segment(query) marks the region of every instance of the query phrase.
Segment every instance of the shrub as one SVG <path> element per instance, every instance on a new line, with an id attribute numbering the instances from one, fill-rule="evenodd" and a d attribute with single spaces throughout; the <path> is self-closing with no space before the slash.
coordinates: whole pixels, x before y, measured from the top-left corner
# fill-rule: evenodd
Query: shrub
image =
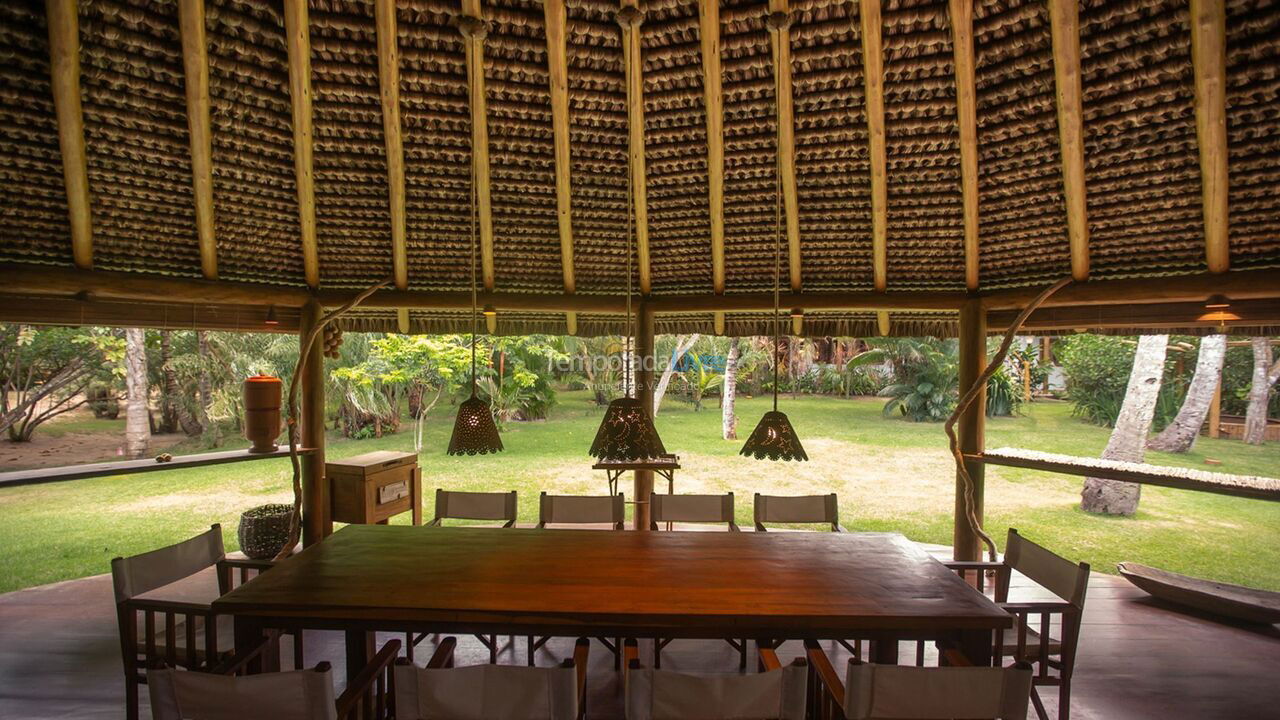
<path id="1" fill-rule="evenodd" d="M 1023 389 L 1021 383 L 1014 380 L 1007 367 L 1002 365 L 987 382 L 986 414 L 990 417 L 1001 416 L 1012 416 L 1016 414 L 1023 400 Z"/>

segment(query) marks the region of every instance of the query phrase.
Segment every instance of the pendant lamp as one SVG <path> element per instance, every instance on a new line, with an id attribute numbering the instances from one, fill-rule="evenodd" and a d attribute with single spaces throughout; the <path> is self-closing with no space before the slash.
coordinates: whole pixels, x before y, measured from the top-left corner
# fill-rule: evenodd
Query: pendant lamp
<path id="1" fill-rule="evenodd" d="M 776 192 L 776 224 L 774 290 L 774 351 L 773 410 L 765 413 L 741 449 L 740 454 L 760 459 L 804 461 L 808 459 L 799 438 L 786 415 L 778 410 L 778 373 L 781 355 L 780 336 L 781 319 L 779 295 L 780 278 L 781 236 L 782 232 L 781 213 L 782 198 L 780 174 L 775 164 Z"/>
<path id="2" fill-rule="evenodd" d="M 631 306 L 632 284 L 633 199 L 631 153 L 628 151 L 627 184 L 628 215 L 627 220 L 627 287 L 626 306 L 627 318 L 624 373 L 624 396 L 611 402 L 607 409 L 589 453 L 602 462 L 631 462 L 657 459 L 667 454 L 648 411 L 641 401 L 631 395 L 634 385 L 632 378 L 631 336 L 633 319 Z M 623 8 L 631 13 L 624 15 L 619 13 L 618 21 L 624 30 L 639 22 L 635 8 Z"/>
<path id="3" fill-rule="evenodd" d="M 495 424 L 490 404 L 478 397 L 476 390 L 476 339 L 478 318 L 476 274 L 476 205 L 475 170 L 473 161 L 471 180 L 471 289 L 472 311 L 471 352 L 471 393 L 469 399 L 460 404 L 447 453 L 451 455 L 475 455 L 501 452 L 504 448 Z"/>

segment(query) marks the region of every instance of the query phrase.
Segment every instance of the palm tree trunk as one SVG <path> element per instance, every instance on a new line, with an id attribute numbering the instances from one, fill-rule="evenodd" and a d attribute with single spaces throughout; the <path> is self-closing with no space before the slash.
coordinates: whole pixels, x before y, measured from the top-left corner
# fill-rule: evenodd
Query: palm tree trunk
<path id="1" fill-rule="evenodd" d="M 1248 398 L 1244 434 L 1245 442 L 1255 445 L 1261 445 L 1264 440 L 1267 422 L 1270 388 L 1280 374 L 1280 364 L 1275 368 L 1270 368 L 1271 359 L 1270 339 L 1263 337 L 1254 337 L 1252 343 L 1254 369 Z"/>
<path id="2" fill-rule="evenodd" d="M 737 381 L 737 366 L 740 355 L 738 338 L 730 338 L 730 344 L 725 364 L 724 379 L 724 384 L 721 407 L 722 411 L 722 435 L 725 440 L 733 440 L 737 439 L 736 429 L 737 425 L 737 418 L 735 412 Z"/>
<path id="3" fill-rule="evenodd" d="M 148 380 L 144 330 L 136 328 L 126 329 L 126 390 L 127 394 L 126 455 L 132 458 L 141 458 L 147 454 L 150 434 L 147 400 L 149 385 Z"/>
<path id="4" fill-rule="evenodd" d="M 657 416 L 663 399 L 678 361 L 696 343 L 700 336 L 698 333 L 687 336 L 677 336 L 676 344 L 669 362 L 662 375 L 654 391 L 653 416 Z"/>
<path id="5" fill-rule="evenodd" d="M 1168 335 L 1148 335 L 1140 337 L 1122 407 L 1102 458 L 1130 462 L 1143 462 L 1147 438 L 1153 419 L 1163 375 Z M 1138 506 L 1141 488 L 1139 484 L 1091 477 L 1087 477 L 1084 484 L 1081 507 L 1088 512 L 1112 515 L 1134 515 Z"/>
<path id="6" fill-rule="evenodd" d="M 1184 454 L 1193 447 L 1208 414 L 1215 393 L 1220 382 L 1226 347 L 1226 335 L 1214 334 L 1203 338 L 1200 344 L 1196 367 L 1184 401 L 1175 419 L 1147 445 L 1151 449 Z"/>

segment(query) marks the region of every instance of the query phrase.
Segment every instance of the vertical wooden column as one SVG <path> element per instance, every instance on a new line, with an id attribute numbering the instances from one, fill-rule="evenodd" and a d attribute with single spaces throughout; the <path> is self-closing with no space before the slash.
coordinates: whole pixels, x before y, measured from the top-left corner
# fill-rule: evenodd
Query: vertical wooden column
<path id="1" fill-rule="evenodd" d="M 964 303 L 960 312 L 959 337 L 959 394 L 964 395 L 986 368 L 986 313 L 979 299 L 971 298 Z M 957 560 L 977 560 L 981 558 L 981 547 L 979 539 L 969 526 L 966 517 L 963 482 L 957 476 L 953 541 L 953 557 Z M 961 452 L 967 454 L 980 454 L 984 448 L 986 395 L 982 392 L 960 417 L 957 430 Z M 983 517 L 984 497 L 984 465 L 979 462 L 966 462 L 966 468 L 973 482 L 976 514 L 980 521 Z"/>
<path id="2" fill-rule="evenodd" d="M 636 388 L 637 396 L 646 412 L 652 417 L 654 392 L 655 313 L 648 303 L 640 302 L 638 310 L 638 327 L 636 333 L 635 355 L 638 363 L 636 378 Z M 634 530 L 650 530 L 650 507 L 647 502 L 654 487 L 654 473 L 650 470 L 636 470 L 634 474 L 633 500 L 636 501 L 634 516 Z"/>
<path id="3" fill-rule="evenodd" d="M 1210 407 L 1208 418 L 1208 436 L 1212 438 L 1220 438 L 1221 417 L 1222 380 L 1220 376 Z"/>
<path id="4" fill-rule="evenodd" d="M 332 523 L 327 482 L 325 475 L 324 433 L 325 429 L 324 416 L 325 401 L 323 369 L 323 342 L 318 338 L 304 360 L 300 382 L 300 446 L 314 451 L 301 457 L 302 513 L 302 538 L 304 547 L 315 543 L 332 533 Z M 323 317 L 323 307 L 314 298 L 303 307 L 300 323 L 300 337 L 304 339 Z"/>

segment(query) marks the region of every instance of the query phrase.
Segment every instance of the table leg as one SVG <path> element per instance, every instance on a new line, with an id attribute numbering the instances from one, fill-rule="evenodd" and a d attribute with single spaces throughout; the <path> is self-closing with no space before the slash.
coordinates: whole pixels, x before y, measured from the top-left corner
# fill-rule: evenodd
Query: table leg
<path id="1" fill-rule="evenodd" d="M 992 665 L 993 646 L 992 633 L 988 630 L 969 630 L 960 632 L 958 639 L 960 651 L 967 657 L 974 666 L 983 667 L 988 667 Z"/>
<path id="2" fill-rule="evenodd" d="M 346 630 L 345 634 L 346 654 L 346 675 L 348 682 L 354 681 L 361 671 L 368 663 L 374 654 L 375 636 L 373 632 L 361 630 Z"/>
<path id="3" fill-rule="evenodd" d="M 871 642 L 871 662 L 886 665 L 898 665 L 899 641 L 891 639 L 879 639 Z"/>
<path id="4" fill-rule="evenodd" d="M 239 655 L 248 651 L 260 643 L 264 635 L 264 627 L 259 619 L 250 616 L 236 615 L 234 619 L 234 635 L 235 653 Z M 263 655 L 259 655 L 249 662 L 246 668 L 246 674 L 257 674 L 265 671 Z"/>

